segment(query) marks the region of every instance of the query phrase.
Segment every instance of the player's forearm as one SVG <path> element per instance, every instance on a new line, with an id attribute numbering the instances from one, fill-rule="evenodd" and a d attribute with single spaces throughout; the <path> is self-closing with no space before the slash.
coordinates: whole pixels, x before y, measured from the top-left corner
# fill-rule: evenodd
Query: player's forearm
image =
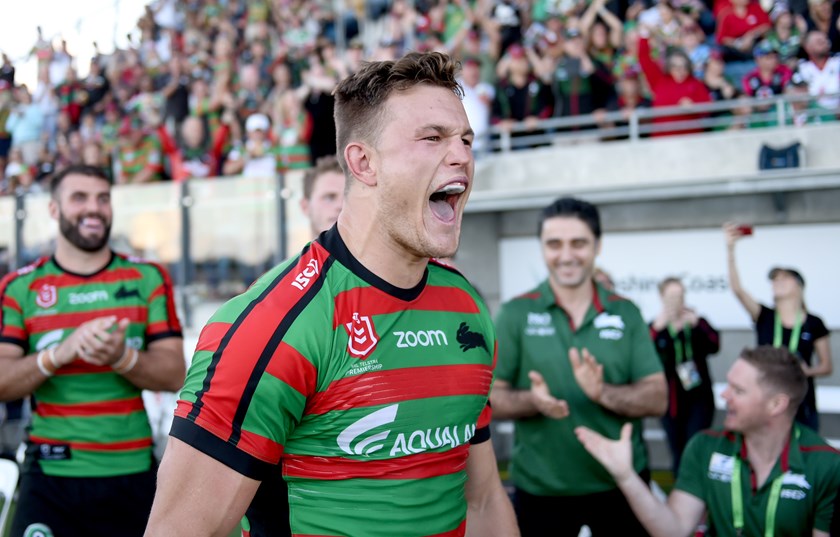
<path id="1" fill-rule="evenodd" d="M 530 417 L 539 414 L 537 407 L 534 402 L 530 390 L 520 390 L 508 387 L 499 387 L 497 386 L 492 389 L 490 400 L 494 419 L 516 419 Z"/>
<path id="2" fill-rule="evenodd" d="M 623 481 L 618 482 L 618 486 L 627 499 L 629 505 L 639 521 L 653 537 L 675 537 L 685 535 L 680 528 L 677 518 L 668 506 L 656 497 L 651 490 L 635 472 L 631 472 Z"/>
<path id="3" fill-rule="evenodd" d="M 473 502 L 468 505 L 466 537 L 518 537 L 520 533 L 513 508 L 509 498 L 503 488 L 500 485 L 486 502 L 479 504 Z"/>
<path id="4" fill-rule="evenodd" d="M 635 418 L 653 416 L 661 416 L 667 409 L 667 384 L 663 375 L 659 374 L 643 379 L 635 384 L 619 385 L 605 384 L 598 403 L 610 410 L 621 415 Z"/>
<path id="5" fill-rule="evenodd" d="M 9 401 L 23 398 L 31 394 L 47 379 L 48 375 L 41 371 L 38 366 L 38 353 L 20 357 L 4 357 L 0 358 L 0 395 L 0 401 Z M 42 363 L 42 367 L 47 367 L 48 372 L 52 369 L 49 364 Z"/>
<path id="6" fill-rule="evenodd" d="M 186 367 L 182 352 L 175 349 L 156 349 L 143 352 L 139 352 L 135 366 L 123 376 L 138 388 L 147 390 L 173 392 L 180 390 L 184 383 Z"/>

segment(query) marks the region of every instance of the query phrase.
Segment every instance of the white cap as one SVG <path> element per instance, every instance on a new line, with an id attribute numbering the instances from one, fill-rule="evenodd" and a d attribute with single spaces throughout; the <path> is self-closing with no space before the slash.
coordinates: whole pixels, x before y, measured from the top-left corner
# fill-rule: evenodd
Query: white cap
<path id="1" fill-rule="evenodd" d="M 270 125 L 269 118 L 265 115 L 260 113 L 256 113 L 249 116 L 246 121 L 245 126 L 247 132 L 252 132 L 258 130 L 268 131 Z"/>

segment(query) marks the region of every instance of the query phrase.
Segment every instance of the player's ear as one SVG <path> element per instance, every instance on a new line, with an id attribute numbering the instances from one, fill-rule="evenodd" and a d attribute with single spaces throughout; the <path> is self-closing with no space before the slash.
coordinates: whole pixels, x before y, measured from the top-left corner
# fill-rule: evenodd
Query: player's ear
<path id="1" fill-rule="evenodd" d="M 375 160 L 372 158 L 373 154 L 373 148 L 362 142 L 351 142 L 344 148 L 344 157 L 351 175 L 366 185 L 372 187 L 377 185 L 377 170 Z"/>
<path id="2" fill-rule="evenodd" d="M 58 204 L 55 198 L 51 197 L 48 204 L 48 210 L 50 215 L 54 220 L 58 220 L 59 216 L 59 211 Z"/>

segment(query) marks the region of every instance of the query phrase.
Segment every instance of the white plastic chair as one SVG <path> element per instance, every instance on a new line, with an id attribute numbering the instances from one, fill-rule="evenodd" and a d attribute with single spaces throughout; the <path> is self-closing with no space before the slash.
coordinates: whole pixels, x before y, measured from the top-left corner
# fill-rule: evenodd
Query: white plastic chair
<path id="1" fill-rule="evenodd" d="M 17 486 L 19 477 L 19 467 L 15 462 L 7 459 L 0 459 L 0 499 L 3 503 L 0 509 L 0 535 L 4 535 L 7 519 Z"/>

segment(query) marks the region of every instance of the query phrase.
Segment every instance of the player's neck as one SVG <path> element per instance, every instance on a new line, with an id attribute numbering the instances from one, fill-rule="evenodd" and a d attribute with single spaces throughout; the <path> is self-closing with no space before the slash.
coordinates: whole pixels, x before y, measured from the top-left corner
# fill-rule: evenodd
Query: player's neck
<path id="1" fill-rule="evenodd" d="M 410 289 L 417 285 L 422 279 L 428 264 L 429 259 L 408 254 L 402 247 L 389 241 L 385 233 L 375 226 L 373 220 L 362 218 L 357 218 L 345 211 L 339 216 L 338 227 L 339 232 L 350 253 L 367 269 L 390 284 L 403 289 Z"/>
<path id="2" fill-rule="evenodd" d="M 54 256 L 57 263 L 65 270 L 77 274 L 83 275 L 96 273 L 107 265 L 111 258 L 111 250 L 107 247 L 95 252 L 88 252 L 81 250 L 69 243 L 59 240 L 57 243 Z"/>

